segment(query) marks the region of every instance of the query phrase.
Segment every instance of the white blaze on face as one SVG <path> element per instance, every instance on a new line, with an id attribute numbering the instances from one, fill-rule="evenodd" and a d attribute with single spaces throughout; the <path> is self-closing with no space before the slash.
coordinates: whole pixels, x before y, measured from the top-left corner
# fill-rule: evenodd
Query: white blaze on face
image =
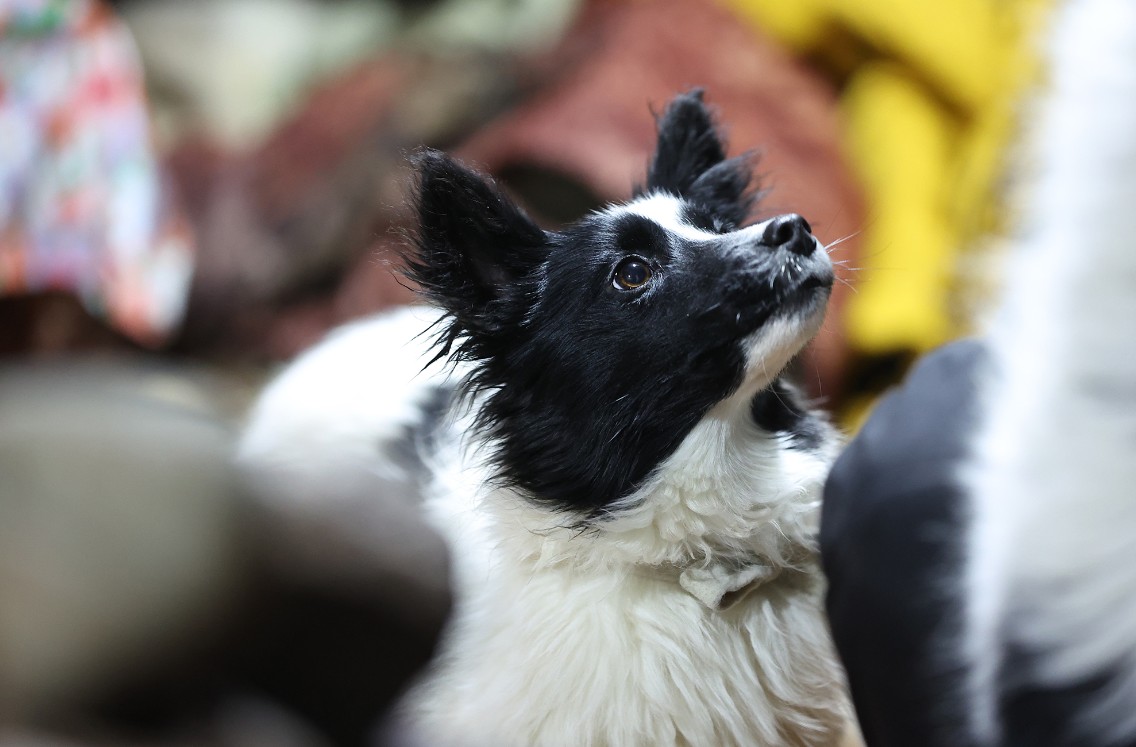
<path id="1" fill-rule="evenodd" d="M 691 224 L 683 219 L 683 200 L 670 195 L 654 193 L 625 204 L 609 209 L 606 214 L 614 217 L 621 213 L 629 213 L 649 219 L 667 231 L 681 238 L 693 241 L 703 241 L 720 238 L 723 234 L 701 228 Z M 764 233 L 765 229 L 776 217 L 739 229 L 735 233 L 753 237 L 754 242 Z M 827 255 L 823 250 L 823 245 L 814 237 L 818 251 L 814 257 L 823 258 L 823 264 L 830 265 Z"/>
<path id="2" fill-rule="evenodd" d="M 621 213 L 629 213 L 643 217 L 654 222 L 670 233 L 691 241 L 704 241 L 720 237 L 720 234 L 694 226 L 683 220 L 683 201 L 676 197 L 664 194 L 653 193 L 624 205 L 613 208 L 607 214 L 615 216 Z"/>

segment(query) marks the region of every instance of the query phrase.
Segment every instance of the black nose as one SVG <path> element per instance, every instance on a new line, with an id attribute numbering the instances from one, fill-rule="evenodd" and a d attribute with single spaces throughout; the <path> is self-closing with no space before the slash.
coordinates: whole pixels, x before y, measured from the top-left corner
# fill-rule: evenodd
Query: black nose
<path id="1" fill-rule="evenodd" d="M 762 242 L 772 248 L 783 248 L 802 256 L 809 256 L 815 251 L 816 245 L 815 241 L 811 234 L 811 227 L 803 217 L 797 214 L 787 214 L 771 220 L 764 230 L 762 237 Z"/>

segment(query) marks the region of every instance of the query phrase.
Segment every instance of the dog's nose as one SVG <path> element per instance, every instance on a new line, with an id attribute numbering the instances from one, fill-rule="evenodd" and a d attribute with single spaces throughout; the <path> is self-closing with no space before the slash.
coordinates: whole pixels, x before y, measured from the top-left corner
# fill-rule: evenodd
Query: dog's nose
<path id="1" fill-rule="evenodd" d="M 783 248 L 802 256 L 809 256 L 815 251 L 816 243 L 811 233 L 811 227 L 803 217 L 797 214 L 787 214 L 771 220 L 764 230 L 761 242 L 774 249 Z"/>

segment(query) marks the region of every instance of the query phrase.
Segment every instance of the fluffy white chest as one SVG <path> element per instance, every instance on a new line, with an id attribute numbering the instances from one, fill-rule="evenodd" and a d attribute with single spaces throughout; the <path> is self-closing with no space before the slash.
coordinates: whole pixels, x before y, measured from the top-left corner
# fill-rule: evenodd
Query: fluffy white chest
<path id="1" fill-rule="evenodd" d="M 808 548 L 825 458 L 817 456 L 812 470 L 791 470 L 799 478 L 786 482 L 783 450 L 748 462 L 747 469 L 705 460 L 704 450 L 732 424 L 713 423 L 700 427 L 631 506 L 596 531 L 554 525 L 547 514 L 505 490 L 486 490 L 476 458 L 455 448 L 439 460 L 428 512 L 449 540 L 453 553 L 458 600 L 440 657 L 408 701 L 408 711 L 429 744 L 482 745 L 582 745 L 836 745 L 847 716 L 842 686 L 821 611 L 819 572 Z M 740 557 L 758 558 L 778 570 L 775 578 L 727 609 L 711 609 L 677 583 L 681 565 L 731 565 Z M 772 488 L 769 496 L 744 490 L 757 471 Z"/>

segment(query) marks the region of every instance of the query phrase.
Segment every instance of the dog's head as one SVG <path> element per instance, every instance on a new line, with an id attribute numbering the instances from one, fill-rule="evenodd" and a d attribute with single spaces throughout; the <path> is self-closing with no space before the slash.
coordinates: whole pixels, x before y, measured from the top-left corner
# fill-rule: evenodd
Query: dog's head
<path id="1" fill-rule="evenodd" d="M 543 231 L 488 181 L 439 152 L 419 155 L 417 252 L 409 261 L 409 275 L 446 314 L 438 353 L 472 363 L 471 386 L 479 393 L 480 423 L 495 440 L 499 478 L 554 508 L 595 514 L 630 494 L 676 449 L 697 422 L 718 405 L 742 408 L 766 428 L 780 427 L 795 414 L 777 376 L 819 328 L 834 277 L 830 262 L 802 217 L 789 214 L 742 228 L 753 201 L 750 164 L 745 157 L 730 159 L 699 91 L 676 97 L 658 121 L 658 142 L 645 185 L 630 202 L 601 209 L 561 232 Z"/>

